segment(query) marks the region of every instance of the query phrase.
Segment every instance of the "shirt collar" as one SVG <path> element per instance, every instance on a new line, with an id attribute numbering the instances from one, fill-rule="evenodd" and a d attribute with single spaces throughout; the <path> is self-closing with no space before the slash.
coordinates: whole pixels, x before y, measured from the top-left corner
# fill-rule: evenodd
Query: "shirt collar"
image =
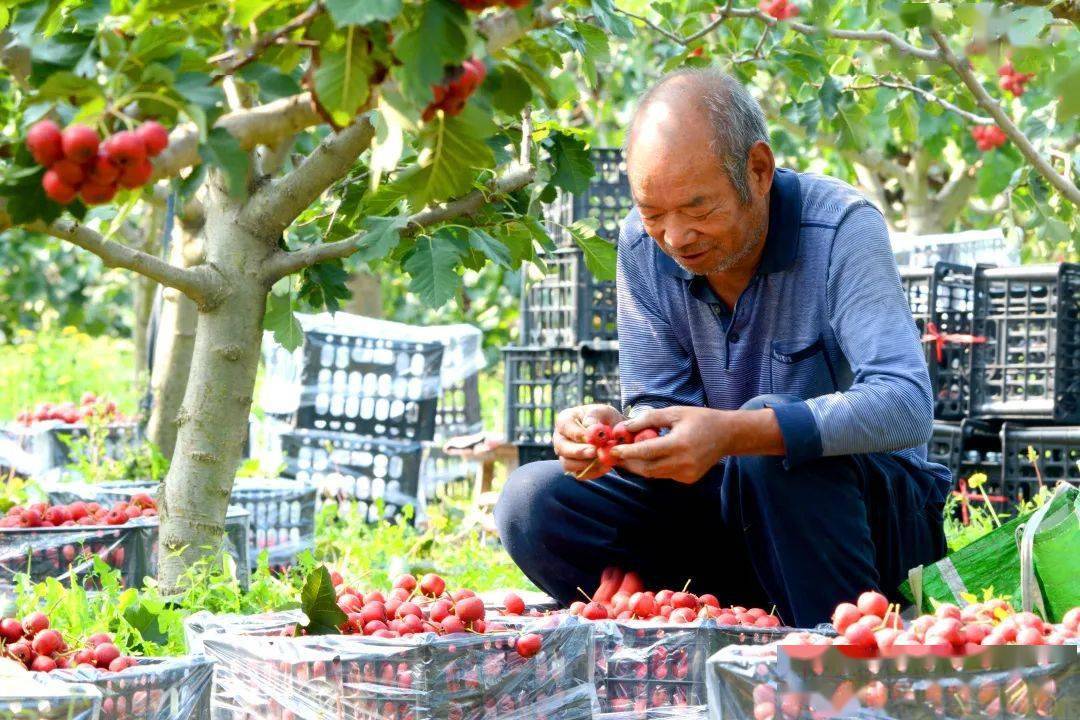
<path id="1" fill-rule="evenodd" d="M 769 223 L 765 245 L 757 273 L 766 274 L 790 269 L 796 260 L 801 222 L 802 200 L 797 172 L 783 168 L 776 168 L 770 193 Z M 694 276 L 675 262 L 671 257 L 660 251 L 659 265 L 666 273 L 690 281 Z"/>

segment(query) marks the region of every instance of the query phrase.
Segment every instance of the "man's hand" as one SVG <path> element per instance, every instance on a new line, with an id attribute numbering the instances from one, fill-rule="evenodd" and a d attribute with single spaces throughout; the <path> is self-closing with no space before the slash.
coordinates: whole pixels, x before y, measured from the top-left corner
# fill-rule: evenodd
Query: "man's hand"
<path id="1" fill-rule="evenodd" d="M 612 454 L 617 460 L 618 466 L 644 477 L 662 479 L 669 479 L 688 484 L 696 483 L 728 453 L 725 430 L 730 412 L 700 407 L 680 406 L 648 410 L 627 423 L 627 428 L 635 433 L 646 428 L 670 428 L 669 432 L 661 437 L 612 448 Z"/>
<path id="2" fill-rule="evenodd" d="M 587 427 L 597 423 L 604 423 L 612 426 L 625 420 L 621 413 L 611 406 L 595 404 L 570 408 L 562 411 L 556 419 L 553 443 L 555 452 L 560 458 L 564 470 L 581 480 L 590 480 L 601 476 L 610 470 L 596 462 L 596 448 L 586 442 Z"/>

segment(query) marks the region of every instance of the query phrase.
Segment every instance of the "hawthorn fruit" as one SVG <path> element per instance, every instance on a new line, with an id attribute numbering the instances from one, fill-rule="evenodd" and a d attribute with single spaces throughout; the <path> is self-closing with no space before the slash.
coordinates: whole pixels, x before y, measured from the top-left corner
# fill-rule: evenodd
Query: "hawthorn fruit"
<path id="1" fill-rule="evenodd" d="M 26 144 L 36 162 L 45 167 L 49 167 L 63 157 L 62 138 L 60 129 L 56 123 L 50 120 L 43 120 L 34 124 L 27 133 Z"/>

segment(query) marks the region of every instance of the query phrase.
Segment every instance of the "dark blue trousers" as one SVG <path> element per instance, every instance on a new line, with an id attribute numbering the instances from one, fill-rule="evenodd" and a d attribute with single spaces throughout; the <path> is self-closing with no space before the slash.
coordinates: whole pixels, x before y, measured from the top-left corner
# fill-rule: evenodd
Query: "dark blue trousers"
<path id="1" fill-rule="evenodd" d="M 894 602 L 902 601 L 897 589 L 911 567 L 939 560 L 945 552 L 941 498 L 930 476 L 888 453 L 822 458 L 787 470 L 781 457 L 748 456 L 727 458 L 694 485 L 644 478 L 616 470 L 591 482 L 579 481 L 564 472 L 557 461 L 530 463 L 511 474 L 494 513 L 504 546 L 529 579 L 564 606 L 597 588 L 602 570 L 609 565 L 639 572 L 649 589 L 681 589 L 689 579 L 691 592 L 715 594 L 722 604 L 775 608 L 784 623 L 805 628 L 827 620 L 838 602 L 853 601 L 866 589 L 882 590 Z M 767 400 L 772 404 L 778 396 L 764 396 L 750 403 Z"/>

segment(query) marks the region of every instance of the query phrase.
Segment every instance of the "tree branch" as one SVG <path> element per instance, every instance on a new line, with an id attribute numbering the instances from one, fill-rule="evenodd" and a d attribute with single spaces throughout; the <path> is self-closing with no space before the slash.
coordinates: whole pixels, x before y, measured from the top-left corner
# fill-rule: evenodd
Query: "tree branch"
<path id="1" fill-rule="evenodd" d="M 949 179 L 933 198 L 933 205 L 938 216 L 938 223 L 944 227 L 949 226 L 967 205 L 969 199 L 977 185 L 976 166 L 969 166 L 956 168 Z"/>
<path id="2" fill-rule="evenodd" d="M 221 279 L 215 271 L 206 266 L 188 269 L 177 267 L 153 255 L 105 238 L 97 232 L 72 219 L 62 218 L 50 223 L 38 221 L 27 226 L 30 230 L 44 233 L 71 243 L 97 255 L 109 268 L 125 268 L 182 292 L 203 309 L 215 307 L 224 295 Z"/>
<path id="3" fill-rule="evenodd" d="M 955 55 L 939 30 L 931 30 L 930 33 L 940 50 L 943 62 L 952 68 L 973 95 L 980 106 L 993 117 L 997 124 L 1014 143 L 1022 154 L 1037 171 L 1067 199 L 1075 205 L 1080 206 L 1080 189 L 1056 171 L 1048 160 L 1044 158 L 998 103 L 993 100 L 973 73 L 969 64 Z"/>
<path id="4" fill-rule="evenodd" d="M 509 9 L 481 17 L 476 24 L 476 29 L 486 40 L 487 51 L 492 55 L 513 43 L 528 31 L 553 26 L 562 20 L 554 11 L 564 0 L 547 0 L 533 13 L 532 22 L 528 25 L 522 25 L 516 12 Z"/>
<path id="5" fill-rule="evenodd" d="M 294 169 L 279 180 L 264 185 L 252 197 L 243 212 L 244 221 L 275 237 L 285 230 L 293 220 L 328 188 L 347 174 L 360 154 L 370 145 L 376 131 L 370 119 L 366 115 L 339 132 L 328 136 Z M 366 112 L 373 100 L 360 112 Z"/>
<path id="6" fill-rule="evenodd" d="M 459 199 L 427 208 L 410 216 L 406 227 L 401 232 L 402 236 L 408 237 L 429 226 L 472 214 L 483 208 L 491 194 L 506 194 L 527 186 L 534 180 L 535 166 L 515 163 L 510 170 L 483 190 L 475 190 Z M 349 238 L 335 242 L 312 245 L 293 252 L 279 252 L 268 260 L 264 270 L 266 282 L 271 284 L 281 278 L 321 262 L 348 257 L 359 250 L 367 232 L 361 232 Z"/>
<path id="7" fill-rule="evenodd" d="M 249 150 L 259 145 L 272 146 L 306 128 L 323 123 L 322 119 L 315 111 L 310 94 L 303 93 L 249 109 L 228 113 L 220 117 L 213 127 L 225 129 L 237 139 L 243 149 Z M 175 176 L 183 169 L 202 162 L 198 154 L 199 132 L 194 123 L 186 123 L 175 128 L 170 134 L 169 145 L 154 161 L 155 172 L 153 178 L 158 179 Z"/>
<path id="8" fill-rule="evenodd" d="M 1011 0 L 1014 4 L 1026 6 L 1044 7 L 1048 9 L 1052 15 L 1056 18 L 1067 20 L 1075 24 L 1080 24 L 1080 1 L 1076 0 Z"/>
<path id="9" fill-rule="evenodd" d="M 209 58 L 208 62 L 224 65 L 222 71 L 214 75 L 213 82 L 217 82 L 254 61 L 269 47 L 285 36 L 302 27 L 306 26 L 322 12 L 321 2 L 313 2 L 304 12 L 297 16 L 281 27 L 264 35 L 258 36 L 247 50 L 233 49 Z"/>
<path id="10" fill-rule="evenodd" d="M 883 77 L 874 76 L 874 82 L 868 85 L 848 85 L 846 89 L 856 91 L 874 89 L 883 87 L 907 91 L 920 95 L 928 101 L 933 102 L 975 124 L 988 125 L 995 123 L 993 118 L 978 115 L 969 111 L 965 110 L 927 90 L 894 78 L 890 80 Z"/>

